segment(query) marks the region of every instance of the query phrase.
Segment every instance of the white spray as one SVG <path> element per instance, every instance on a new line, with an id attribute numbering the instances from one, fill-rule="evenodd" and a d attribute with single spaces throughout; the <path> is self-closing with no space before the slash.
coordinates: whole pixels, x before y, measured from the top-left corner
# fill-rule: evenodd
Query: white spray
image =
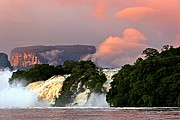
<path id="1" fill-rule="evenodd" d="M 0 71 L 0 107 L 46 107 L 50 106 L 50 103 L 46 102 L 44 102 L 36 97 L 35 92 L 36 94 L 36 91 L 34 91 L 35 93 L 31 92 L 34 90 L 29 90 L 29 89 L 22 86 L 22 84 L 17 84 L 17 83 L 10 86 L 8 82 L 9 78 L 12 76 L 12 72 L 11 72 L 7 70 L 3 70 L 5 71 Z M 92 92 L 87 88 L 84 89 L 86 89 L 85 91 L 78 94 L 77 95 L 74 101 L 68 105 L 66 106 L 71 107 L 107 107 L 109 106 L 107 102 L 106 101 L 106 94 L 104 93 L 101 94 Z M 115 70 L 103 70 L 104 74 L 105 73 L 108 80 L 104 83 L 103 87 L 108 91 L 110 88 L 110 84 L 109 84 L 112 80 L 112 78 L 111 77 L 119 70 L 113 69 Z M 79 83 L 78 86 L 77 91 L 78 90 L 81 83 Z M 49 84 L 48 80 L 44 83 L 48 82 Z M 57 78 L 61 78 L 59 77 L 57 76 Z"/>
<path id="2" fill-rule="evenodd" d="M 12 76 L 12 72 L 11 72 L 8 70 L 1 70 L 0 73 L 0 107 L 41 107 L 48 106 L 48 104 L 40 102 L 37 98 L 34 93 L 28 90 L 24 87 L 23 87 L 21 83 L 17 84 L 14 84 L 10 86 L 8 82 L 9 78 Z"/>
<path id="3" fill-rule="evenodd" d="M 109 105 L 106 101 L 106 93 L 101 93 L 91 92 L 89 88 L 88 90 L 85 86 L 85 91 L 78 94 L 77 95 L 73 102 L 67 105 L 69 107 L 109 107 Z M 112 76 L 118 72 L 119 68 L 115 69 L 104 69 L 103 72 L 106 76 L 107 80 L 103 85 L 104 89 L 105 89 L 107 93 L 111 87 L 110 84 L 112 81 Z M 81 84 L 80 82 L 78 85 L 77 92 L 78 90 L 78 89 Z"/>

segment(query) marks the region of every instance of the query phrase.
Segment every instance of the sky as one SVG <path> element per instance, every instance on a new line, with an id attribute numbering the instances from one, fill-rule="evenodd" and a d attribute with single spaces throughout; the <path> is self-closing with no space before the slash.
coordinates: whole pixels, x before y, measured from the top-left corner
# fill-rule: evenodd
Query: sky
<path id="1" fill-rule="evenodd" d="M 146 47 L 151 47 L 159 49 L 164 45 L 167 44 L 175 46 L 180 46 L 180 0 L 0 0 L 0 52 L 4 52 L 10 55 L 10 51 L 15 47 L 36 45 L 71 45 L 78 44 L 93 45 L 97 47 L 97 52 L 93 55 L 93 59 L 100 65 L 110 67 L 120 66 L 126 63 L 132 63 Z"/>

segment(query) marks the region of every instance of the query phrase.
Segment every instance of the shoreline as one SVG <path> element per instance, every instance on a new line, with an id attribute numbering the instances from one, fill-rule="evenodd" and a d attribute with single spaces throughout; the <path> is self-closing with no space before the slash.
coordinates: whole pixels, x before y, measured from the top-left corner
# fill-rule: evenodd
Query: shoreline
<path id="1" fill-rule="evenodd" d="M 179 110 L 180 112 L 180 107 L 0 107 L 0 109 L 98 109 L 102 110 L 100 109 L 113 110 Z"/>

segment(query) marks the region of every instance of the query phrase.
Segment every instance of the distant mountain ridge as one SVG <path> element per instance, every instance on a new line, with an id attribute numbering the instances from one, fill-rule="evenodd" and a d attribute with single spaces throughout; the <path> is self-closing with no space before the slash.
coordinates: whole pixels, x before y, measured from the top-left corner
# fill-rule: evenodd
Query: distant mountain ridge
<path id="1" fill-rule="evenodd" d="M 30 67 L 35 64 L 48 64 L 57 65 L 62 64 L 67 60 L 76 60 L 74 61 L 80 60 L 86 56 L 90 54 L 94 54 L 96 51 L 96 50 L 95 46 L 87 45 L 63 45 L 49 46 L 45 46 L 39 45 L 41 46 L 36 46 L 20 47 L 14 48 L 11 52 L 11 62 L 12 66 L 18 69 L 24 69 Z"/>

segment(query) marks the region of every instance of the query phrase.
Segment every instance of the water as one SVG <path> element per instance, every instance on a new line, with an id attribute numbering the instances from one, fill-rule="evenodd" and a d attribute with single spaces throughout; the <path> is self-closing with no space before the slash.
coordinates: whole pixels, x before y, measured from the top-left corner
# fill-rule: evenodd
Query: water
<path id="1" fill-rule="evenodd" d="M 0 111 L 0 120 L 172 120 L 170 119 L 176 120 L 180 120 L 180 108 L 71 108 L 55 108 L 51 107 L 53 108 L 1 108 Z"/>
<path id="2" fill-rule="evenodd" d="M 28 103 L 26 102 L 29 100 L 33 103 L 37 101 L 36 99 L 31 99 L 32 97 L 28 98 L 27 95 L 29 94 L 19 91 L 16 93 L 13 92 L 16 92 L 15 90 L 11 90 L 11 87 L 9 87 L 8 80 L 12 74 L 11 72 L 7 71 L 0 71 L 0 78 L 1 82 L 0 87 L 0 107 L 4 107 L 5 106 L 6 108 L 0 108 L 0 120 L 169 120 L 171 119 L 176 120 L 180 120 L 180 108 L 127 108 L 117 108 L 101 107 L 88 108 L 90 107 L 84 108 L 80 108 L 68 107 L 62 108 L 56 107 L 42 108 L 26 108 L 28 107 L 36 106 Z M 100 105 L 98 102 L 103 103 L 105 97 L 100 97 L 100 98 L 95 95 L 94 95 L 93 99 L 90 99 L 90 103 L 93 103 L 93 107 L 94 106 Z M 17 106 L 22 106 L 27 107 L 25 108 L 7 108 L 9 106 L 15 106 L 15 102 L 19 102 Z M 4 90 L 4 89 L 8 91 L 10 90 L 14 93 L 10 94 L 11 97 L 5 97 L 4 95 L 10 95 L 8 94 L 2 90 Z M 21 87 L 17 87 L 17 89 L 22 89 Z M 23 99 L 18 99 L 21 97 Z M 94 99 L 95 98 L 99 98 L 100 99 Z M 94 105 L 95 103 L 98 105 Z"/>

